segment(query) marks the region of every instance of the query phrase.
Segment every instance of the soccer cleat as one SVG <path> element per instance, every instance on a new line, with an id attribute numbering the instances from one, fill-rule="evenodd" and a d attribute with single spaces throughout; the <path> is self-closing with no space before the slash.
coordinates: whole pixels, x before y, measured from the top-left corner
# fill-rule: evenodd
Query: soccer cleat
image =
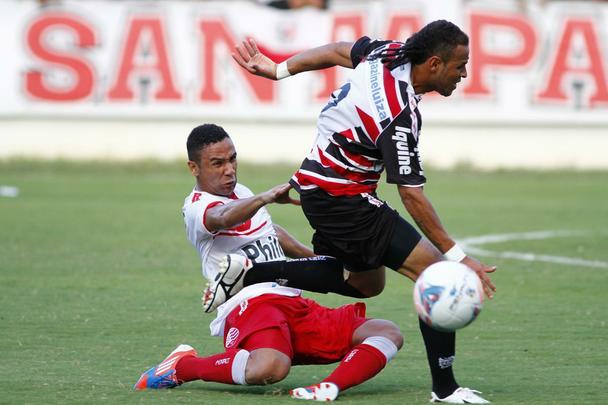
<path id="1" fill-rule="evenodd" d="M 203 292 L 202 301 L 203 310 L 207 313 L 212 312 L 242 289 L 244 285 L 244 276 L 247 270 L 253 265 L 250 259 L 244 256 L 236 254 L 229 254 L 222 259 L 219 265 L 219 271 L 215 278 Z"/>
<path id="2" fill-rule="evenodd" d="M 312 386 L 297 388 L 290 390 L 290 394 L 291 398 L 297 399 L 308 400 L 321 401 L 319 402 L 334 401 L 338 397 L 339 391 L 338 387 L 334 384 L 329 382 L 323 382 Z"/>
<path id="3" fill-rule="evenodd" d="M 188 345 L 184 344 L 180 345 L 174 350 L 158 365 L 149 369 L 143 373 L 133 388 L 137 390 L 156 389 L 164 389 L 173 388 L 181 384 L 177 379 L 175 367 L 178 361 L 185 357 L 198 355 L 195 349 Z"/>
<path id="4" fill-rule="evenodd" d="M 440 398 L 433 392 L 431 392 L 431 398 L 430 402 L 441 402 L 445 403 L 466 404 L 486 404 L 491 402 L 487 400 L 476 394 L 481 394 L 481 391 L 474 390 L 467 388 L 459 387 L 450 395 L 444 398 Z"/>

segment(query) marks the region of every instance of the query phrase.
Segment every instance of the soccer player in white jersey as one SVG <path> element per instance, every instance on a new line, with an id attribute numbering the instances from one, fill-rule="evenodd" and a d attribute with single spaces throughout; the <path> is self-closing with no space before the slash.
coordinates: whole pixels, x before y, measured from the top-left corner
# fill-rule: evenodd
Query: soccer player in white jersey
<path id="1" fill-rule="evenodd" d="M 323 307 L 312 300 L 301 297 L 301 290 L 266 282 L 245 287 L 219 307 L 217 317 L 211 324 L 212 335 L 223 336 L 225 352 L 201 358 L 190 345 L 180 345 L 158 365 L 143 373 L 136 385 L 136 389 L 172 388 L 188 381 L 201 380 L 232 384 L 270 384 L 284 379 L 293 364 L 324 364 L 342 361 L 334 371 L 320 383 L 290 391 L 293 398 L 323 401 L 333 401 L 341 391 L 372 378 L 394 357 L 403 343 L 403 337 L 395 324 L 386 320 L 366 318 L 364 303 L 349 304 L 333 309 Z M 313 252 L 274 224 L 264 206 L 273 202 L 297 203 L 288 196 L 290 186 L 285 184 L 256 195 L 237 181 L 237 155 L 231 139 L 220 126 L 205 124 L 193 129 L 187 140 L 189 160 L 188 165 L 196 180 L 196 186 L 184 202 L 183 211 L 187 237 L 201 255 L 203 275 L 212 280 L 231 266 L 245 267 L 246 262 L 285 261 L 284 253 L 296 257 L 314 256 Z"/>
<path id="2" fill-rule="evenodd" d="M 319 115 L 316 138 L 311 151 L 291 180 L 292 186 L 299 192 L 303 210 L 315 232 L 313 239 L 314 253 L 333 256 L 342 261 L 350 274 L 346 282 L 366 296 L 375 296 L 384 289 L 386 266 L 414 280 L 429 265 L 444 259 L 459 261 L 470 267 L 480 276 L 486 294 L 491 298 L 496 288 L 487 275 L 496 269 L 466 255 L 444 228 L 433 206 L 424 193 L 425 178 L 418 147 L 422 118 L 418 108 L 422 93 L 435 91 L 446 97 L 452 94 L 460 80 L 467 77 L 466 65 L 469 57 L 468 36 L 451 22 L 440 20 L 428 24 L 403 43 L 395 41 L 373 41 L 364 36 L 355 42 L 337 42 L 302 52 L 277 65 L 259 51 L 253 40 L 244 41 L 232 56 L 249 73 L 276 80 L 306 71 L 322 69 L 338 65 L 354 69 L 346 83 L 334 93 Z M 455 357 L 455 334 L 435 331 L 420 320 L 420 329 L 424 339 L 433 382 L 431 400 L 452 403 L 487 403 L 476 391 L 460 387 L 454 378 L 452 364 Z M 376 195 L 377 181 L 385 170 L 387 182 L 396 185 L 403 204 L 426 238 Z"/>

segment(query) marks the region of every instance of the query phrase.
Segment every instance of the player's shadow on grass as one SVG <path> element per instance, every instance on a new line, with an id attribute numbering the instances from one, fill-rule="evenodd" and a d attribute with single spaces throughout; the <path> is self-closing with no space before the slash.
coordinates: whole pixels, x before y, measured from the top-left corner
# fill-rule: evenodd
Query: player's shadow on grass
<path id="1" fill-rule="evenodd" d="M 226 385 L 213 383 L 198 382 L 188 384 L 187 388 L 181 387 L 189 391 L 203 391 L 233 395 L 254 395 L 262 398 L 269 397 L 288 398 L 290 389 L 297 387 L 305 386 L 306 383 L 299 384 L 296 382 L 280 382 L 272 385 L 262 386 L 246 386 Z M 401 382 L 382 383 L 378 382 L 376 383 L 373 382 L 352 388 L 340 395 L 340 398 L 356 400 L 371 396 L 378 396 L 383 394 L 390 395 L 395 395 L 397 392 L 405 395 L 418 393 L 427 391 L 422 387 L 416 386 Z"/>

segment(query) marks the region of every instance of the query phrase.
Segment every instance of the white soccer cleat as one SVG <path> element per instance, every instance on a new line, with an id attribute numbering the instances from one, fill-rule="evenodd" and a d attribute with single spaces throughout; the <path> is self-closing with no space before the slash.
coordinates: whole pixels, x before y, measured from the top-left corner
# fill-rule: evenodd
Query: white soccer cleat
<path id="1" fill-rule="evenodd" d="M 244 256 L 236 254 L 229 254 L 222 259 L 219 265 L 219 271 L 215 278 L 207 287 L 203 292 L 202 301 L 203 310 L 207 313 L 212 312 L 242 289 L 244 285 L 244 276 L 247 270 L 253 265 L 250 259 Z"/>
<path id="2" fill-rule="evenodd" d="M 481 391 L 474 390 L 467 388 L 459 387 L 450 395 L 444 398 L 440 398 L 433 392 L 431 392 L 431 398 L 430 402 L 438 402 L 460 404 L 487 404 L 491 402 L 487 400 L 476 394 L 481 394 Z"/>
<path id="3" fill-rule="evenodd" d="M 312 386 L 296 388 L 290 391 L 290 396 L 295 399 L 310 400 L 318 401 L 322 402 L 333 401 L 338 397 L 339 391 L 337 385 L 327 382 L 323 382 Z"/>

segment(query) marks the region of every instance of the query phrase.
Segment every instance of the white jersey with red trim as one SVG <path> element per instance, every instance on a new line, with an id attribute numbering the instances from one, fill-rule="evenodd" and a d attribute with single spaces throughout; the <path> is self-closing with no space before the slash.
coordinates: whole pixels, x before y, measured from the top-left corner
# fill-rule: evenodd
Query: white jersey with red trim
<path id="1" fill-rule="evenodd" d="M 237 183 L 233 193 L 230 197 L 220 196 L 201 191 L 195 188 L 185 199 L 182 211 L 186 227 L 187 237 L 200 254 L 203 274 L 208 280 L 214 279 L 218 272 L 219 261 L 228 254 L 236 253 L 247 256 L 255 263 L 279 260 L 284 260 L 285 256 L 281 248 L 269 214 L 265 208 L 260 208 L 251 219 L 233 228 L 214 232 L 209 231 L 205 224 L 205 214 L 209 208 L 222 204 L 226 204 L 236 199 L 247 198 L 255 195 L 246 187 Z M 281 286 L 273 282 L 267 282 L 244 287 L 241 291 L 218 308 L 216 319 L 210 324 L 211 334 L 215 336 L 222 336 L 226 316 L 235 308 L 240 305 L 246 305 L 248 299 L 265 294 L 276 294 L 288 296 L 300 296 L 302 290 Z"/>
<path id="2" fill-rule="evenodd" d="M 231 197 L 220 196 L 201 191 L 196 188 L 186 197 L 182 210 L 186 227 L 187 237 L 199 253 L 202 263 L 202 273 L 208 280 L 213 280 L 218 272 L 218 264 L 227 254 L 236 253 L 249 257 L 254 263 L 278 260 L 284 260 L 285 256 L 281 248 L 269 214 L 264 207 L 260 208 L 252 218 L 233 228 L 213 232 L 209 231 L 205 224 L 205 218 L 206 212 L 209 208 L 238 199 L 251 197 L 255 195 L 246 187 L 237 183 Z"/>
<path id="3" fill-rule="evenodd" d="M 416 95 L 410 83 L 411 63 L 405 64 L 390 70 L 378 59 L 368 60 L 364 58 L 390 48 L 401 47 L 402 43 L 386 41 L 372 41 L 364 36 L 354 44 L 350 55 L 355 68 L 349 80 L 339 89 L 334 92 L 320 114 L 317 125 L 318 133 L 311 151 L 291 180 L 291 184 L 301 193 L 320 188 L 333 196 L 347 196 L 375 192 L 381 173 L 386 169 L 388 183 L 414 187 L 422 186 L 426 182 L 418 150 L 418 141 L 421 124 L 421 117 L 417 107 L 421 97 Z"/>

